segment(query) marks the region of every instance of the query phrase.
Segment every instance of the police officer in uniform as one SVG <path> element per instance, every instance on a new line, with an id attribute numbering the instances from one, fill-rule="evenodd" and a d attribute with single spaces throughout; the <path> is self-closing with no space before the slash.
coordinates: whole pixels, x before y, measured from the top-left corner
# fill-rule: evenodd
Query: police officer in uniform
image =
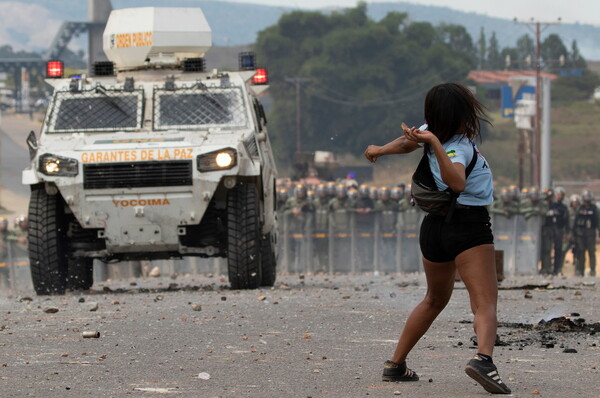
<path id="1" fill-rule="evenodd" d="M 548 210 L 548 205 L 547 201 L 542 200 L 539 188 L 535 187 L 531 187 L 529 191 L 528 197 L 522 204 L 520 213 L 523 214 L 526 219 L 528 219 L 534 216 L 541 216 L 545 215 Z"/>
<path id="2" fill-rule="evenodd" d="M 508 188 L 503 188 L 500 193 L 500 197 L 495 200 L 492 205 L 490 212 L 494 214 L 498 214 L 503 216 L 509 218 L 520 213 L 519 205 L 519 201 L 514 199 L 513 198 Z"/>
<path id="3" fill-rule="evenodd" d="M 572 259 L 575 270 L 577 269 L 577 249 L 574 232 L 575 224 L 575 217 L 578 209 L 581 204 L 581 198 L 578 194 L 574 194 L 569 197 L 568 218 L 568 222 L 567 224 L 565 241 L 563 247 L 563 256 L 565 256 L 569 249 L 572 251 Z"/>
<path id="4" fill-rule="evenodd" d="M 563 194 L 560 201 L 553 190 L 546 190 L 546 199 L 548 209 L 542 220 L 541 263 L 541 274 L 551 274 L 556 275 L 561 272 L 563 255 L 562 251 L 563 239 L 566 226 L 568 222 L 568 211 L 566 207 L 562 202 Z M 552 254 L 554 254 L 554 261 L 552 261 Z"/>
<path id="5" fill-rule="evenodd" d="M 336 197 L 329 202 L 329 209 L 331 216 L 331 220 L 333 233 L 332 242 L 333 259 L 329 260 L 335 262 L 334 269 L 348 271 L 350 270 L 349 264 L 351 260 L 350 255 L 350 244 L 351 222 L 350 213 L 353 207 L 352 201 L 349 197 L 346 185 L 340 184 L 336 186 Z M 356 192 L 352 188 L 351 192 Z"/>
<path id="6" fill-rule="evenodd" d="M 590 191 L 586 189 L 581 196 L 582 203 L 579 207 L 576 213 L 574 223 L 574 232 L 577 250 L 576 275 L 583 276 L 585 267 L 585 254 L 588 253 L 590 266 L 590 276 L 596 276 L 596 267 L 595 250 L 597 231 L 600 227 L 599 219 L 600 215 L 596 206 L 593 202 L 593 197 Z"/>
<path id="7" fill-rule="evenodd" d="M 324 271 L 328 268 L 329 260 L 328 254 L 329 248 L 329 204 L 330 200 L 328 194 L 326 184 L 320 184 L 316 187 L 315 194 L 315 198 L 313 201 L 314 214 L 313 237 L 316 261 L 315 271 Z"/>
<path id="8" fill-rule="evenodd" d="M 9 258 L 8 254 L 9 236 L 10 232 L 8 228 L 9 224 L 7 217 L 0 217 L 0 287 L 9 287 L 9 266 L 8 262 Z"/>
<path id="9" fill-rule="evenodd" d="M 299 264 L 298 261 L 300 259 L 302 243 L 306 241 L 306 229 L 310 220 L 310 216 L 313 211 L 313 206 L 307 196 L 307 188 L 302 184 L 297 184 L 294 189 L 294 196 L 290 197 L 287 201 L 284 208 L 284 213 L 289 223 L 289 231 L 292 239 L 290 239 L 290 254 L 289 258 L 291 263 Z"/>

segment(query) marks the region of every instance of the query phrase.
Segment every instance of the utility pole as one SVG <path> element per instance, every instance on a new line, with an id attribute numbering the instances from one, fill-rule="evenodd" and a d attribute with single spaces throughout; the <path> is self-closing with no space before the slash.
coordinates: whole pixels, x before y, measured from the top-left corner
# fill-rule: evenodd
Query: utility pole
<path id="1" fill-rule="evenodd" d="M 310 82 L 311 78 L 291 77 L 286 77 L 285 80 L 286 82 L 291 83 L 295 85 L 296 93 L 296 124 L 295 128 L 296 148 L 296 152 L 297 154 L 301 152 L 301 98 L 300 94 L 301 84 Z"/>
<path id="2" fill-rule="evenodd" d="M 531 170 L 535 177 L 536 185 L 542 189 L 550 188 L 547 186 L 545 187 L 541 186 L 542 182 L 549 183 L 549 181 L 542 181 L 541 174 L 542 174 L 541 167 L 542 162 L 541 159 L 542 154 L 541 151 L 542 142 L 541 125 L 541 91 L 542 87 L 541 70 L 541 45 L 540 40 L 541 32 L 551 25 L 559 24 L 562 18 L 560 18 L 555 22 L 547 22 L 533 21 L 533 19 L 529 22 L 519 22 L 516 17 L 513 21 L 525 25 L 535 33 L 536 41 L 536 69 L 535 110 L 535 132 L 534 136 L 535 164 L 535 171 Z"/>

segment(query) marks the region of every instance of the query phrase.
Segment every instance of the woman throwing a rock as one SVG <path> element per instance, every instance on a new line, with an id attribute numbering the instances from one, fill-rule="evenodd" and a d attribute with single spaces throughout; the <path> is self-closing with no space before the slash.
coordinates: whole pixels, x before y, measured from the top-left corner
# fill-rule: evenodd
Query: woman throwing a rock
<path id="1" fill-rule="evenodd" d="M 391 359 L 384 364 L 383 381 L 415 381 L 419 379 L 416 373 L 407 367 L 406 360 L 409 353 L 447 304 L 452 294 L 457 268 L 469 294 L 471 307 L 474 314 L 474 327 L 478 342 L 478 352 L 467 364 L 465 372 L 484 387 L 489 393 L 508 394 L 512 391 L 502 382 L 492 358 L 497 326 L 497 285 L 494 248 L 490 220 L 487 208 L 493 201 L 492 173 L 486 161 L 473 143 L 480 135 L 481 122 L 488 122 L 483 107 L 466 87 L 451 82 L 433 87 L 426 96 L 424 107 L 426 124 L 419 129 L 404 127 L 404 135 L 383 146 L 370 145 L 365 152 L 366 158 L 373 163 L 382 155 L 411 153 L 423 146 L 438 190 L 443 191 L 449 188 L 458 196 L 451 216 L 429 213 L 423 220 L 420 231 L 420 244 L 427 283 L 427 292 L 423 301 L 417 305 L 408 318 Z"/>

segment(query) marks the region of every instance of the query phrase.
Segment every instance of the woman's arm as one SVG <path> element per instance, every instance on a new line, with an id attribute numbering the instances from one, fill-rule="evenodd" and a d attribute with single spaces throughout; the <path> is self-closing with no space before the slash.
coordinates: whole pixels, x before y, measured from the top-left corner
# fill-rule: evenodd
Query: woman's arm
<path id="1" fill-rule="evenodd" d="M 415 128 L 412 128 L 404 132 L 408 140 L 415 142 L 423 142 L 429 144 L 433 150 L 440 167 L 440 172 L 443 182 L 456 193 L 460 193 L 464 191 L 466 185 L 465 166 L 460 163 L 453 163 L 448 156 L 440 141 L 434 134 L 427 130 L 421 131 Z"/>
<path id="2" fill-rule="evenodd" d="M 417 142 L 411 141 L 404 135 L 382 146 L 370 145 L 367 148 L 364 153 L 365 157 L 371 162 L 374 163 L 380 156 L 392 154 L 404 154 L 412 152 L 420 147 Z"/>

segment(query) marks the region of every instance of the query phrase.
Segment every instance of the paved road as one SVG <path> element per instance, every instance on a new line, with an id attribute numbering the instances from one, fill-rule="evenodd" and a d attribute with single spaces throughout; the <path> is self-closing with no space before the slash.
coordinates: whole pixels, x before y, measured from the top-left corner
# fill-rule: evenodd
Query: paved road
<path id="1" fill-rule="evenodd" d="M 389 357 L 405 317 L 426 292 L 422 275 L 384 276 L 312 276 L 282 275 L 275 288 L 252 291 L 230 291 L 223 276 L 204 276 L 131 280 L 97 283 L 89 294 L 37 298 L 30 292 L 0 299 L 0 389 L 2 397 L 42 396 L 47 397 L 106 397 L 171 395 L 185 397 L 423 397 L 480 397 L 489 395 L 463 373 L 464 366 L 475 350 L 469 340 L 473 333 L 466 292 L 459 282 L 451 303 L 410 357 L 410 366 L 420 374 L 421 382 L 402 384 L 380 382 L 383 361 Z M 590 324 L 600 321 L 600 296 L 594 279 L 579 278 L 546 280 L 530 277 L 503 281 L 500 299 L 500 339 L 508 345 L 496 347 L 495 360 L 504 379 L 513 389 L 515 397 L 598 397 L 600 386 L 599 334 L 587 327 L 575 332 L 557 332 L 530 328 L 539 321 L 575 311 Z M 82 331 L 100 331 L 99 339 L 83 339 Z M 197 377 L 201 372 L 210 375 L 206 381 Z M 574 348 L 578 353 L 563 353 L 565 348 Z M 50 307 L 58 309 L 56 313 L 43 312 Z M 201 305 L 200 311 L 193 310 L 192 305 Z"/>
<path id="2" fill-rule="evenodd" d="M 25 144 L 25 140 L 30 131 L 34 130 L 39 137 L 40 124 L 37 120 L 39 115 L 35 116 L 34 120 L 30 120 L 28 115 L 17 115 L 9 113 L 3 113 L 0 126 L 0 183 L 2 187 L 0 202 L 12 215 L 26 214 L 29 196 L 29 188 L 21 184 L 21 178 L 22 170 L 29 165 L 29 153 Z"/>

